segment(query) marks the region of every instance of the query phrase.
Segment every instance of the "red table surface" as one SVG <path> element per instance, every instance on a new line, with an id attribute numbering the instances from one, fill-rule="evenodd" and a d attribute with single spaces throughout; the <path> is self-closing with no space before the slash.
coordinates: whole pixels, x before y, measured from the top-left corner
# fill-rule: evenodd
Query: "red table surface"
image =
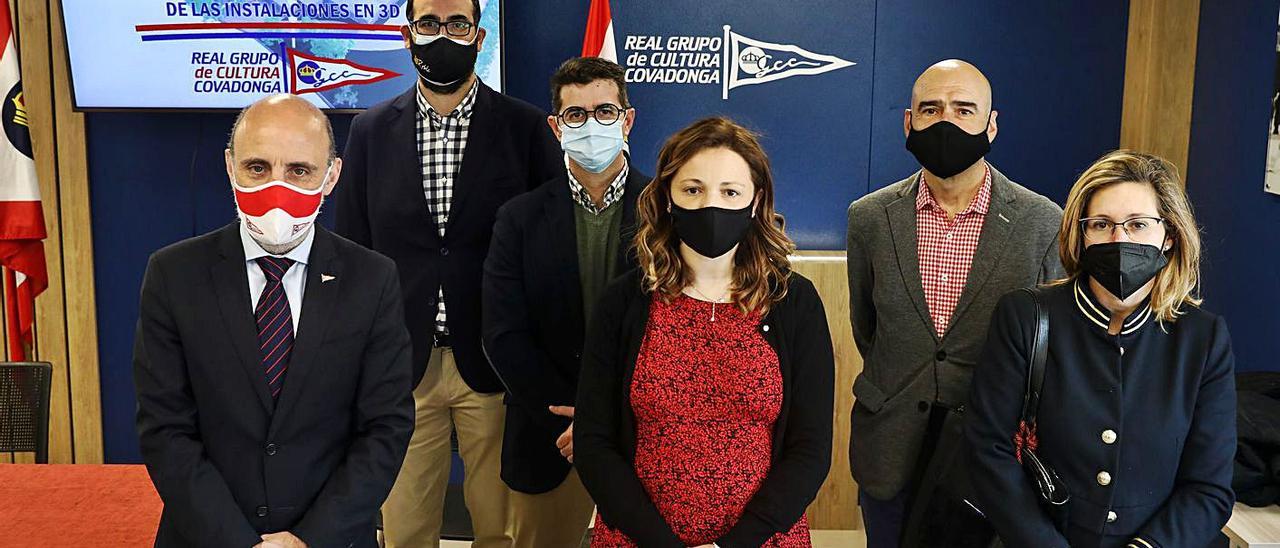
<path id="1" fill-rule="evenodd" d="M 143 465 L 38 465 L 4 464 L 0 466 L 0 547 L 37 546 L 64 547 L 148 547 L 153 545 L 162 504 Z"/>

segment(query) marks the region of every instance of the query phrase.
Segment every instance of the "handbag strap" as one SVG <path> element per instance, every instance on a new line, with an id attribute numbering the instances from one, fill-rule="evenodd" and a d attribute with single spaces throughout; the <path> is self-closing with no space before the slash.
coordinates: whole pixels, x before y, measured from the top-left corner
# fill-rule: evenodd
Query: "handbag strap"
<path id="1" fill-rule="evenodd" d="M 1026 387 L 1024 397 L 1021 418 L 1024 423 L 1029 426 L 1035 424 L 1043 386 L 1046 366 L 1049 329 L 1049 321 L 1048 312 L 1041 302 L 1040 291 L 1036 288 L 1023 288 L 1030 295 L 1034 304 L 1036 316 L 1035 332 L 1033 337 L 1031 358 L 1029 362 Z"/>

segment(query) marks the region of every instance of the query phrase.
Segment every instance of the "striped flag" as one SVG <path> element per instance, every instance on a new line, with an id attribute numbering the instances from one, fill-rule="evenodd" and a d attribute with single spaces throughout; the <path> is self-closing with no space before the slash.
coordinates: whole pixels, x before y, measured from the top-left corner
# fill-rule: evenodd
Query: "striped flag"
<path id="1" fill-rule="evenodd" d="M 42 240 L 46 237 L 46 233 L 32 152 L 28 121 L 21 85 L 18 58 L 7 0 L 0 3 L 0 94 L 4 95 L 0 108 L 0 122 L 4 135 L 0 137 L 0 263 L 4 276 L 9 360 L 24 361 L 26 357 L 25 345 L 31 345 L 34 321 L 34 299 L 49 285 Z"/>
<path id="2" fill-rule="evenodd" d="M 614 32 L 609 0 L 591 0 L 582 52 L 582 57 L 600 57 L 618 63 Z"/>

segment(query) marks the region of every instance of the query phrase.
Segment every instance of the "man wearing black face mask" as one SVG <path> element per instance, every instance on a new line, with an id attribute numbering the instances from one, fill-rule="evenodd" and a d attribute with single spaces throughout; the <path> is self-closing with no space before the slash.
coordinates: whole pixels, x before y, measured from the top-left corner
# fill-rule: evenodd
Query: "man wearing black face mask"
<path id="1" fill-rule="evenodd" d="M 849 208 L 848 262 L 853 335 L 864 360 L 864 370 L 853 384 L 856 401 L 851 420 L 851 468 L 860 486 L 860 504 L 871 548 L 895 547 L 899 542 L 911 497 L 948 414 L 956 414 L 967 400 L 971 376 L 994 308 L 1000 296 L 1010 290 L 1058 278 L 1062 274 L 1055 241 L 1062 212 L 1055 204 L 1011 181 L 984 160 L 998 129 L 989 82 L 977 68 L 961 60 L 945 60 L 930 67 L 916 80 L 903 121 L 907 148 L 923 167 L 918 173 L 855 201 Z"/>
<path id="2" fill-rule="evenodd" d="M 388 546 L 436 546 L 440 535 L 443 503 L 451 462 L 450 433 L 455 431 L 465 468 L 464 495 L 472 521 L 476 547 L 508 547 L 508 490 L 499 477 L 504 417 L 503 386 L 481 349 L 481 278 L 497 209 L 507 200 L 564 173 L 562 154 L 541 110 L 492 90 L 475 76 L 474 63 L 487 35 L 480 25 L 482 4 L 477 0 L 410 0 L 405 7 L 409 22 L 401 31 L 419 77 L 414 88 L 355 117 L 343 157 L 345 166 L 336 200 L 337 232 L 395 260 L 402 280 L 405 315 L 414 347 L 416 419 L 415 432 L 398 479 L 383 509 Z"/>

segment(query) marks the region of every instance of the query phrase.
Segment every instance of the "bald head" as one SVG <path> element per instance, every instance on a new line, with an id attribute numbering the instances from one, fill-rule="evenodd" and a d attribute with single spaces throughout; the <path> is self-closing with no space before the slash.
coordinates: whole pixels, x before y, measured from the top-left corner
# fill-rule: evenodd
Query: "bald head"
<path id="1" fill-rule="evenodd" d="M 911 129 L 923 130 L 941 121 L 953 123 L 969 134 L 987 133 L 989 140 L 994 141 L 997 131 L 996 117 L 999 113 L 992 110 L 992 91 L 989 81 L 975 66 L 962 60 L 950 59 L 933 64 L 918 77 L 912 88 L 910 108 L 904 112 L 904 135 L 909 135 Z"/>
<path id="2" fill-rule="evenodd" d="M 296 95 L 288 94 L 277 94 L 258 100 L 241 110 L 233 125 L 227 147 L 234 157 L 237 141 L 245 126 L 253 127 L 259 125 L 269 126 L 272 131 L 278 129 L 292 132 L 300 132 L 310 137 L 322 139 L 330 162 L 336 155 L 336 145 L 331 124 L 326 115 L 312 103 Z"/>
<path id="3" fill-rule="evenodd" d="M 990 111 L 992 103 L 992 90 L 988 80 L 977 67 L 963 60 L 949 59 L 937 63 L 929 67 L 918 77 L 913 86 L 911 100 L 912 108 L 917 108 L 921 101 L 938 99 L 946 95 L 952 95 L 975 102 L 983 115 Z"/>
<path id="4" fill-rule="evenodd" d="M 336 183 L 341 170 L 341 159 L 337 159 L 331 125 L 326 115 L 310 102 L 293 95 L 274 95 L 258 101 L 241 111 L 233 127 L 225 155 L 228 176 L 233 181 L 245 187 L 254 187 L 276 181 L 284 181 L 297 187 L 310 190 L 323 187 L 327 196 Z"/>

